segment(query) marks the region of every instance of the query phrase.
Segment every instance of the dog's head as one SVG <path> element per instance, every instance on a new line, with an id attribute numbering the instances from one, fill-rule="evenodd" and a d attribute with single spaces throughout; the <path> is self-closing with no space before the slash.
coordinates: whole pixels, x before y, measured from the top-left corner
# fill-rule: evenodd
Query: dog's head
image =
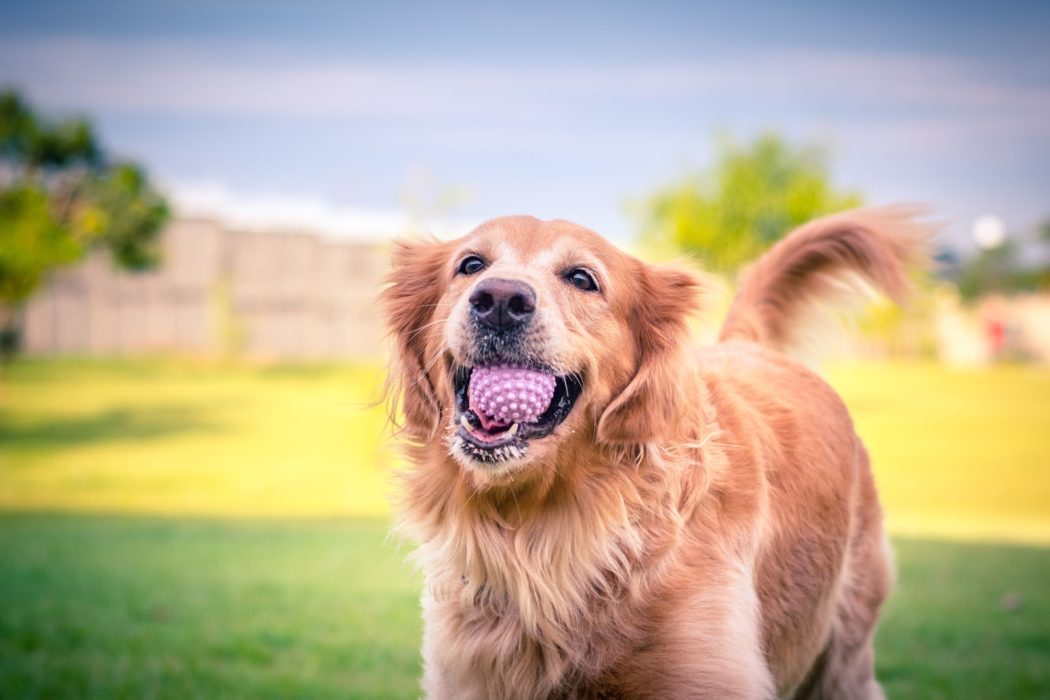
<path id="1" fill-rule="evenodd" d="M 396 345 L 396 379 L 406 431 L 416 442 L 444 441 L 444 447 L 466 470 L 495 480 L 556 459 L 560 452 L 585 441 L 611 445 L 642 444 L 660 440 L 674 429 L 684 407 L 676 389 L 677 353 L 687 335 L 687 317 L 698 305 L 700 280 L 688 270 L 650 266 L 620 251 L 592 231 L 566 221 L 542 221 L 529 217 L 509 217 L 489 221 L 456 241 L 399 243 L 395 249 L 390 283 L 381 296 L 388 324 Z"/>

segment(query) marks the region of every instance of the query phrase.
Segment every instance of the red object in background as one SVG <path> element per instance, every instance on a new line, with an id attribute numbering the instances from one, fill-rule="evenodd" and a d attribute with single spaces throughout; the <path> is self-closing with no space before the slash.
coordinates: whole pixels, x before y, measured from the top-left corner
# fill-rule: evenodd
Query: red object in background
<path id="1" fill-rule="evenodd" d="M 995 318 L 991 318 L 986 320 L 986 332 L 990 348 L 994 356 L 998 356 L 1002 351 L 1005 340 L 1005 325 L 1003 321 Z"/>

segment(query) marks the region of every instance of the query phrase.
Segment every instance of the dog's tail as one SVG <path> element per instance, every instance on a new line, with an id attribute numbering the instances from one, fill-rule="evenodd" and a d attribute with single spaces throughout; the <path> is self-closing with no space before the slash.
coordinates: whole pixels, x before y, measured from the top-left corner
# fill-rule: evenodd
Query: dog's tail
<path id="1" fill-rule="evenodd" d="M 815 220 L 793 231 L 745 270 L 720 334 L 720 340 L 748 340 L 786 351 L 799 342 L 799 332 L 806 313 L 826 302 L 849 300 L 875 289 L 900 302 L 909 289 L 907 267 L 925 262 L 926 245 L 935 228 L 916 219 L 922 212 L 920 208 L 896 206 L 853 210 Z"/>

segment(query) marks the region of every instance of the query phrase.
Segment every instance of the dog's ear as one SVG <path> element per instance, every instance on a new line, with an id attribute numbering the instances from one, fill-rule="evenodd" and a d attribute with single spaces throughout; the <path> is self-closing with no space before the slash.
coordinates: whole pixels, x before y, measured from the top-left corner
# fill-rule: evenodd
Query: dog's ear
<path id="1" fill-rule="evenodd" d="M 634 331 L 638 362 L 635 374 L 625 388 L 609 404 L 599 419 L 597 433 L 598 441 L 609 444 L 642 444 L 670 436 L 678 427 L 680 419 L 689 409 L 681 392 L 680 374 L 682 370 L 681 352 L 689 335 L 688 318 L 699 310 L 705 285 L 698 274 L 682 267 L 654 267 L 638 261 L 637 265 L 635 295 L 630 312 L 631 326 Z"/>
<path id="2" fill-rule="evenodd" d="M 387 394 L 394 399 L 392 419 L 399 404 L 403 418 L 403 427 L 410 435 L 421 438 L 434 434 L 439 426 L 440 408 L 435 390 L 427 371 L 429 361 L 428 352 L 437 352 L 436 348 L 428 350 L 428 341 L 432 334 L 427 331 L 444 289 L 445 267 L 448 262 L 449 246 L 436 240 L 396 241 L 392 254 L 392 267 L 386 288 L 380 293 L 380 301 L 389 334 L 393 341 L 393 363 L 388 379 Z"/>

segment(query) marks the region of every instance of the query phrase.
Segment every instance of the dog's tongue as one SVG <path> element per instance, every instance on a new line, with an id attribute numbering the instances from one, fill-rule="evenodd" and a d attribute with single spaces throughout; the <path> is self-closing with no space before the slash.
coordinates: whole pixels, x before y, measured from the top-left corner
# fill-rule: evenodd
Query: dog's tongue
<path id="1" fill-rule="evenodd" d="M 512 365 L 496 365 L 488 367 L 477 367 L 472 371 L 468 393 L 470 407 L 478 417 L 484 429 L 488 430 L 522 422 L 535 422 L 549 407 L 554 394 L 556 379 L 552 374 Z"/>

